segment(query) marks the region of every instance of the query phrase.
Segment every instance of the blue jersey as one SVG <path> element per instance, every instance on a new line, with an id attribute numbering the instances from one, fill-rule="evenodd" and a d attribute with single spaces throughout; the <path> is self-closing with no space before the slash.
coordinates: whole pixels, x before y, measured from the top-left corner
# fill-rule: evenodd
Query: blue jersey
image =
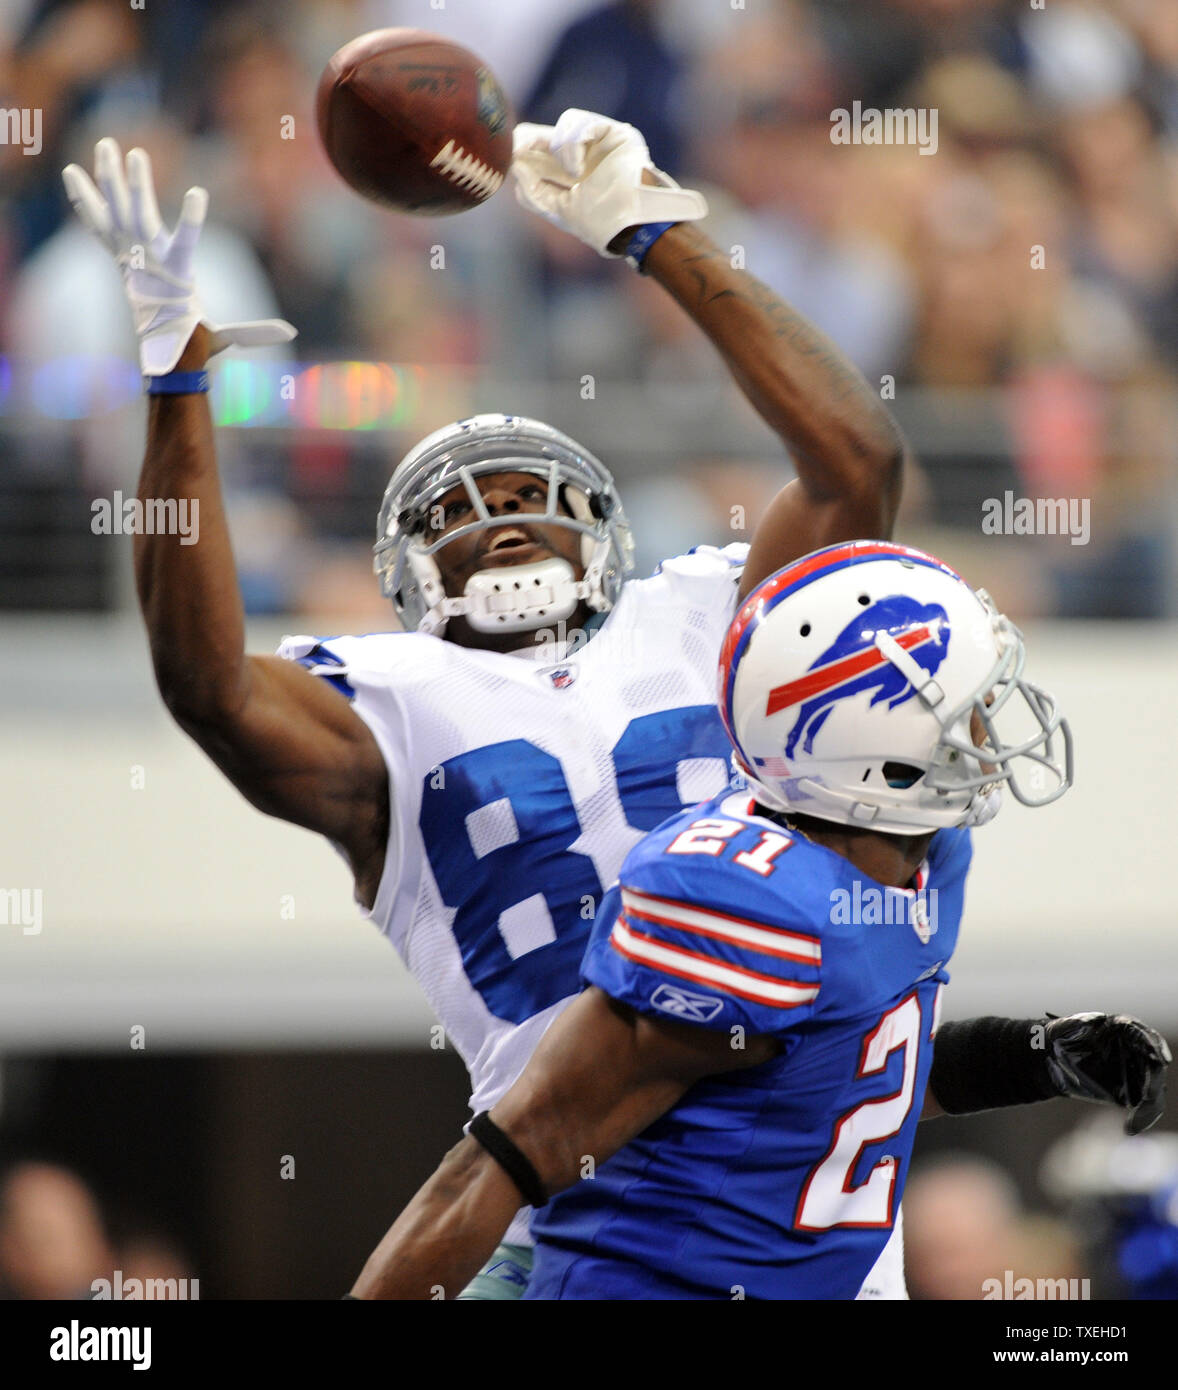
<path id="1" fill-rule="evenodd" d="M 971 847 L 967 830 L 939 831 L 911 889 L 898 890 L 872 881 L 840 855 L 753 813 L 748 792 L 727 794 L 668 820 L 631 852 L 598 913 L 581 978 L 641 1013 L 728 1033 L 735 1050 L 754 1034 L 775 1037 L 781 1049 L 768 1063 L 703 1080 L 635 1140 L 532 1216 L 537 1258 L 526 1298 L 854 1298 L 889 1237 L 905 1180 L 930 1066 L 941 991 L 958 930 Z"/>

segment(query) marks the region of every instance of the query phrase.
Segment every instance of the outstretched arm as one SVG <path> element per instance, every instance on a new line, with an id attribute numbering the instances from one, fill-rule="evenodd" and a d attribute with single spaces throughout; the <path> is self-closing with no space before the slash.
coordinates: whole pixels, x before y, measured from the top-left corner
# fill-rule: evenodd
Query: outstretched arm
<path id="1" fill-rule="evenodd" d="M 492 1119 L 528 1158 L 548 1195 L 570 1186 L 580 1178 L 586 1156 L 601 1164 L 663 1114 L 702 1076 L 763 1063 L 777 1046 L 764 1036 L 747 1039 L 744 1051 L 734 1053 L 728 1034 L 640 1016 L 591 986 L 553 1022 L 521 1077 L 491 1112 Z M 372 1254 L 351 1292 L 361 1299 L 428 1299 L 439 1286 L 447 1298 L 456 1297 L 492 1253 L 521 1203 L 521 1194 L 505 1170 L 469 1135 L 449 1152 Z"/>
<path id="2" fill-rule="evenodd" d="M 713 343 L 751 404 L 781 439 L 794 461 L 798 477 L 780 492 L 756 527 L 741 587 L 741 598 L 777 569 L 821 546 L 861 538 L 889 538 L 900 498 L 905 445 L 894 419 L 857 369 L 828 337 L 752 275 L 732 267 L 729 257 L 693 223 L 672 226 L 649 250 L 643 268 L 678 302 Z"/>
<path id="3" fill-rule="evenodd" d="M 823 333 L 753 276 L 732 266 L 730 259 L 693 223 L 707 212 L 701 194 L 680 188 L 652 165 L 644 140 L 632 126 L 575 108 L 564 113 L 554 127 L 522 124 L 516 128 L 513 166 L 519 202 L 610 258 L 633 248 L 635 261 L 673 297 L 713 343 L 751 404 L 777 434 L 794 460 L 798 477 L 779 493 L 756 528 L 742 584 L 742 597 L 778 568 L 817 548 L 842 541 L 889 537 L 898 505 L 906 447 L 892 416 L 852 363 Z"/>
<path id="4" fill-rule="evenodd" d="M 388 784 L 384 761 L 370 730 L 341 695 L 300 666 L 274 656 L 248 656 L 244 649 L 244 613 L 221 492 L 207 395 L 193 394 L 152 396 L 149 407 L 147 447 L 139 485 L 140 498 L 185 498 L 199 520 L 198 541 L 190 546 L 167 534 L 135 534 L 135 575 L 158 687 L 172 715 L 252 804 L 265 812 L 326 835 L 346 850 L 361 898 L 372 905 L 382 869 L 388 822 Z M 196 369 L 207 355 L 207 332 L 199 325 L 179 361 L 179 370 Z"/>
<path id="5" fill-rule="evenodd" d="M 146 454 L 138 490 L 141 500 L 186 501 L 196 526 L 190 535 L 135 534 L 134 569 L 157 681 L 169 711 L 252 803 L 267 812 L 323 833 L 348 852 L 362 898 L 371 904 L 382 868 L 388 814 L 387 773 L 373 735 L 343 697 L 294 664 L 275 658 L 245 655 L 243 609 L 223 506 L 207 395 L 195 377 L 214 353 L 231 344 L 246 346 L 289 340 L 295 331 L 281 320 L 214 326 L 205 320 L 195 293 L 191 264 L 208 202 L 203 189 L 189 189 L 174 231 L 161 224 L 146 152 L 132 149 L 125 161 L 115 141 L 100 140 L 95 156 L 97 185 L 75 164 L 63 172 L 68 194 L 84 225 L 107 247 L 120 267 L 140 342 L 141 365 L 152 386 L 168 386 L 169 393 L 150 396 Z"/>
<path id="6" fill-rule="evenodd" d="M 944 1114 L 964 1114 L 1063 1096 L 1110 1104 L 1126 1110 L 1125 1132 L 1139 1135 L 1156 1124 L 1164 1112 L 1166 1072 L 1172 1057 L 1167 1042 L 1157 1030 L 1132 1017 L 1089 1012 L 1058 1018 L 1049 1015 L 1038 1020 L 985 1017 L 943 1024 L 938 1031 L 922 1119 Z"/>

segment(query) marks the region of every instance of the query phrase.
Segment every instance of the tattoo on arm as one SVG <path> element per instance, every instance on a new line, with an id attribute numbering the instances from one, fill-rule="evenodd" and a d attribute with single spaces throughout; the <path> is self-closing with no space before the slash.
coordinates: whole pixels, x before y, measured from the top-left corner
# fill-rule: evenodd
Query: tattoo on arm
<path id="1" fill-rule="evenodd" d="M 702 317 L 708 308 L 724 300 L 749 305 L 767 320 L 772 337 L 810 360 L 828 376 L 832 392 L 839 401 L 858 396 L 875 409 L 879 404 L 864 378 L 831 341 L 762 282 L 746 272 L 734 272 L 728 257 L 719 247 L 709 244 L 686 256 L 682 263 L 694 283 L 696 293 L 683 305 L 695 317 Z M 722 275 L 729 280 L 739 273 L 741 288 L 719 282 Z"/>

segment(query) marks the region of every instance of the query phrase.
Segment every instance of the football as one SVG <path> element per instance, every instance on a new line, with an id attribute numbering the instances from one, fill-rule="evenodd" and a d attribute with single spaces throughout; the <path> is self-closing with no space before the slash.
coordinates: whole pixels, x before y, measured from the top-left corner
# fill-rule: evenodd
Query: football
<path id="1" fill-rule="evenodd" d="M 457 214 L 480 204 L 496 192 L 506 176 L 512 154 L 512 111 L 494 75 L 473 53 L 450 41 L 421 30 L 399 28 L 374 31 L 352 40 L 333 55 L 321 76 L 317 96 L 317 125 L 328 157 L 339 174 L 357 193 L 379 204 L 406 213 L 429 216 Z"/>

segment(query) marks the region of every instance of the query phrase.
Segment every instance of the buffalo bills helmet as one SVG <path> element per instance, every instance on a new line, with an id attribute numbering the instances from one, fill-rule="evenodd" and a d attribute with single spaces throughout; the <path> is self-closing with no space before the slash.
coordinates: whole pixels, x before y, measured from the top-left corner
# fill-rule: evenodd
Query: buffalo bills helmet
<path id="1" fill-rule="evenodd" d="M 633 540 L 611 474 L 597 458 L 572 439 L 544 423 L 520 416 L 485 414 L 458 421 L 431 434 L 406 455 L 392 474 L 379 513 L 374 567 L 406 630 L 441 634 L 449 618 L 463 615 L 475 630 L 509 632 L 533 629 L 569 617 L 581 601 L 597 613 L 611 609 L 633 565 Z M 463 536 L 505 523 L 490 513 L 475 481 L 484 475 L 510 472 L 531 473 L 547 486 L 546 510 L 528 515 L 529 523 L 568 527 L 581 533 L 583 576 L 579 581 L 568 562 L 555 556 L 537 563 L 484 570 L 471 577 L 462 596 L 446 596 L 435 555 L 446 545 Z M 439 501 L 449 490 L 464 486 L 476 518 L 441 535 Z"/>
<path id="2" fill-rule="evenodd" d="M 995 814 L 1003 784 L 1026 806 L 1045 805 L 1063 794 L 1073 779 L 1072 736 L 1051 695 L 1023 678 L 1025 655 L 1022 635 L 983 591 L 974 592 L 949 566 L 918 550 L 878 541 L 859 541 L 818 550 L 771 576 L 746 598 L 725 636 L 719 671 L 719 708 L 736 751 L 736 761 L 761 803 L 769 808 L 898 834 L 983 822 Z"/>

